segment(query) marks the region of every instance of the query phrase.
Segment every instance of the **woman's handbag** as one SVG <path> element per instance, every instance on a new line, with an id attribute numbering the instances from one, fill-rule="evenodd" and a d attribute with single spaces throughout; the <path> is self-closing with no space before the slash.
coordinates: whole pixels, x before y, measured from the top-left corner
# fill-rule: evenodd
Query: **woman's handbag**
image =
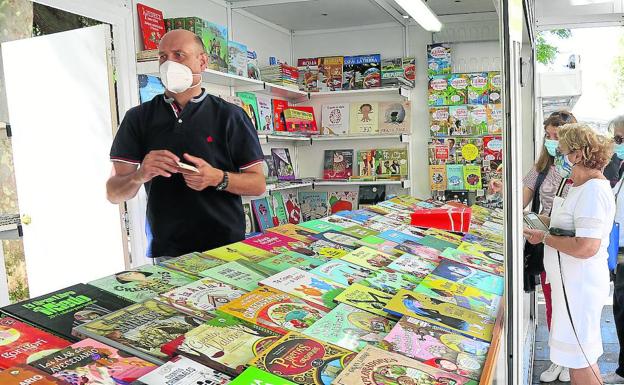
<path id="1" fill-rule="evenodd" d="M 614 271 L 617 266 L 619 247 L 620 223 L 614 222 L 609 238 L 610 240 L 608 248 L 608 265 L 609 271 Z M 620 185 L 615 195 L 616 211 L 617 213 L 617 203 L 619 194 L 624 184 L 624 180 L 620 180 Z"/>
<path id="2" fill-rule="evenodd" d="M 543 269 L 543 244 L 533 245 L 526 241 L 525 242 L 523 255 L 524 261 L 523 284 L 524 292 L 531 292 L 535 290 L 535 286 L 537 285 L 536 276 L 540 274 L 539 268 L 540 260 L 542 271 Z M 539 213 L 540 205 L 540 195 L 539 191 L 547 173 L 546 171 L 542 171 L 538 175 L 534 188 L 534 192 L 532 202 L 531 211 L 535 213 Z"/>

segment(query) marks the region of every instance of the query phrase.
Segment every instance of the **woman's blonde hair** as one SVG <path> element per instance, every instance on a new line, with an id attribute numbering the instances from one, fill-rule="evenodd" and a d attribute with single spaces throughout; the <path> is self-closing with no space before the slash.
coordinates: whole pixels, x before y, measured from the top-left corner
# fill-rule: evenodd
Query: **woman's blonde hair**
<path id="1" fill-rule="evenodd" d="M 588 168 L 602 170 L 610 161 L 613 154 L 613 140 L 597 133 L 589 126 L 583 123 L 577 123 L 575 124 L 567 124 L 559 128 L 558 132 L 559 138 L 559 145 L 561 149 L 570 151 L 580 150 L 582 154 L 581 164 Z"/>

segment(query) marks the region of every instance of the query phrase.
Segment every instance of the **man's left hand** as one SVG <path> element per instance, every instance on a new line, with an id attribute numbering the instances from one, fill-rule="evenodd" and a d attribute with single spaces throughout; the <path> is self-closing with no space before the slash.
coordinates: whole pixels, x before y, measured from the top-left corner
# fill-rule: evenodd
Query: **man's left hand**
<path id="1" fill-rule="evenodd" d="M 215 187 L 223 180 L 224 172 L 211 166 L 208 162 L 201 158 L 195 157 L 185 153 L 184 156 L 185 160 L 194 165 L 199 170 L 199 174 L 193 171 L 182 169 L 179 172 L 183 174 L 184 179 L 188 187 L 197 191 L 201 191 L 209 187 Z"/>

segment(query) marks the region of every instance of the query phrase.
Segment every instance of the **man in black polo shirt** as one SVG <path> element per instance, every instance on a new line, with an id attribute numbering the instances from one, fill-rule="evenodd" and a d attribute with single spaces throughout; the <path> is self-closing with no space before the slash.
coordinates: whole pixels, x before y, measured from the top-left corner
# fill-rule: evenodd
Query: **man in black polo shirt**
<path id="1" fill-rule="evenodd" d="M 107 183 L 107 198 L 114 204 L 133 198 L 143 184 L 148 195 L 147 216 L 153 235 L 151 257 L 175 256 L 194 251 L 203 251 L 244 239 L 245 220 L 240 195 L 261 195 L 265 190 L 265 181 L 261 165 L 263 156 L 256 132 L 249 118 L 241 108 L 208 94 L 201 87 L 201 73 L 207 67 L 208 58 L 201 40 L 187 30 L 174 30 L 164 35 L 159 47 L 161 79 L 167 90 L 164 94 L 129 110 L 121 123 L 110 152 L 110 157 L 113 162 L 112 174 Z M 194 166 L 198 171 L 182 168 L 179 162 Z"/>

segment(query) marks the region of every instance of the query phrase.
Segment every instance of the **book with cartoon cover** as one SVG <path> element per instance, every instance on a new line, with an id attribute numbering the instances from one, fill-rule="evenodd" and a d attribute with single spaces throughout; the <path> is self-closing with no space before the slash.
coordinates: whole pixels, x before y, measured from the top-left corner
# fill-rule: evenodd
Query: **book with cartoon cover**
<path id="1" fill-rule="evenodd" d="M 270 97 L 265 95 L 257 95 L 258 115 L 259 124 L 258 129 L 258 133 L 264 133 L 268 134 L 274 131 L 273 120 L 272 106 L 272 102 Z"/>
<path id="2" fill-rule="evenodd" d="M 300 90 L 308 92 L 319 92 L 319 58 L 299 58 L 297 64 L 299 74 L 298 81 Z"/>
<path id="3" fill-rule="evenodd" d="M 332 216 L 319 219 L 312 220 L 300 223 L 300 227 L 304 228 L 312 232 L 316 233 L 320 233 L 331 230 L 338 231 L 342 231 L 344 228 L 341 221 L 326 220 L 329 218 L 341 218 L 340 215 L 332 215 Z M 343 221 L 347 221 L 346 217 Z M 351 221 L 352 224 L 355 223 Z"/>
<path id="4" fill-rule="evenodd" d="M 454 282 L 474 287 L 485 292 L 491 293 L 499 296 L 503 296 L 504 286 L 504 277 L 486 272 L 474 267 L 469 266 L 453 260 L 443 260 L 431 274 L 448 280 Z M 467 254 L 455 255 L 459 258 L 473 257 Z"/>
<path id="5" fill-rule="evenodd" d="M 386 267 L 374 271 L 365 279 L 357 283 L 377 289 L 389 294 L 396 294 L 400 289 L 413 290 L 418 286 L 421 281 L 421 278 L 406 272 L 399 271 Z"/>
<path id="6" fill-rule="evenodd" d="M 210 257 L 218 259 L 225 262 L 229 262 L 237 260 L 246 260 L 252 262 L 259 262 L 275 255 L 270 252 L 247 244 L 242 242 L 237 242 L 232 244 L 227 245 L 214 249 L 206 251 L 202 253 Z"/>
<path id="7" fill-rule="evenodd" d="M 288 148 L 272 148 L 271 153 L 273 157 L 275 168 L 277 172 L 278 180 L 283 181 L 291 181 L 295 179 L 295 174 L 293 166 Z"/>
<path id="8" fill-rule="evenodd" d="M 286 208 L 284 204 L 284 200 L 281 192 L 277 191 L 271 194 L 268 198 L 272 207 L 273 220 L 277 219 L 278 225 L 284 225 L 289 223 L 288 212 L 287 214 Z"/>
<path id="9" fill-rule="evenodd" d="M 272 270 L 276 272 L 280 272 L 288 269 L 292 267 L 296 267 L 305 271 L 310 271 L 324 264 L 324 260 L 312 257 L 292 251 L 286 252 L 267 259 L 258 263 L 259 265 Z"/>
<path id="10" fill-rule="evenodd" d="M 251 291 L 257 287 L 257 282 L 271 275 L 274 272 L 248 261 L 240 260 L 226 263 L 222 265 L 211 268 L 200 273 L 200 276 L 213 279 L 214 280 L 225 283 L 244 291 Z"/>
<path id="11" fill-rule="evenodd" d="M 412 255 L 431 262 L 437 264 L 441 261 L 442 257 L 440 255 L 442 251 L 430 247 L 424 246 L 416 242 L 407 240 L 396 246 L 396 250 Z M 401 270 L 398 265 L 394 268 Z"/>
<path id="12" fill-rule="evenodd" d="M 464 251 L 452 248 L 443 250 L 442 257 L 483 271 L 494 275 L 501 276 L 504 274 L 504 267 L 501 262 L 486 256 L 477 254 L 471 251 Z M 501 254 L 493 252 L 496 256 Z M 454 248 L 458 246 L 450 246 Z"/>
<path id="13" fill-rule="evenodd" d="M 468 92 L 469 76 L 466 74 L 450 74 L 448 83 L 449 85 L 449 90 L 448 94 L 447 99 L 449 105 L 461 105 L 467 103 L 468 96 Z"/>
<path id="14" fill-rule="evenodd" d="M 450 74 L 452 70 L 452 61 L 451 48 L 448 43 L 427 44 L 427 54 L 428 76 L 430 77 L 442 74 Z"/>
<path id="15" fill-rule="evenodd" d="M 182 356 L 178 356 L 173 358 L 168 362 L 142 377 L 131 385 L 195 385 L 199 384 L 208 385 L 222 385 L 231 384 L 231 377 L 187 358 Z"/>
<path id="16" fill-rule="evenodd" d="M 300 191 L 298 194 L 298 198 L 301 210 L 301 220 L 304 222 L 325 217 L 329 214 L 329 209 L 327 199 L 327 192 L 307 191 Z"/>
<path id="17" fill-rule="evenodd" d="M 345 135 L 349 134 L 350 116 L 350 103 L 338 103 L 336 104 L 328 104 L 322 105 L 321 112 L 321 135 Z"/>
<path id="18" fill-rule="evenodd" d="M 341 258 L 343 260 L 371 270 L 379 269 L 388 265 L 394 260 L 396 259 L 396 256 L 384 253 L 378 250 L 363 246 L 358 248 Z"/>
<path id="19" fill-rule="evenodd" d="M 310 243 L 313 241 L 312 236 L 315 232 L 310 231 L 301 226 L 295 224 L 287 223 L 267 230 L 268 233 L 276 233 L 281 235 L 287 237 L 306 243 Z"/>
<path id="20" fill-rule="evenodd" d="M 304 245 L 310 241 L 305 242 L 285 236 L 275 232 L 269 232 L 245 239 L 243 243 L 269 252 L 275 255 L 291 250 L 293 250 L 306 246 Z"/>
<path id="21" fill-rule="evenodd" d="M 500 71 L 493 71 L 488 73 L 489 99 L 489 103 L 496 104 L 501 104 L 502 102 L 501 94 L 502 84 L 502 79 Z"/>
<path id="22" fill-rule="evenodd" d="M 298 194 L 295 192 L 284 192 L 282 196 L 283 198 L 287 216 L 289 223 L 294 224 L 299 224 L 301 220 L 301 209 L 298 198 Z"/>
<path id="23" fill-rule="evenodd" d="M 229 383 L 229 385 L 298 385 L 293 382 L 287 380 L 275 375 L 259 369 L 255 367 L 250 366 L 238 376 Z M 205 384 L 208 385 L 213 385 L 211 384 Z"/>
<path id="24" fill-rule="evenodd" d="M 343 74 L 342 89 L 345 90 L 364 89 L 381 87 L 381 57 L 378 53 L 373 55 L 366 55 L 348 56 L 344 57 L 343 66 Z"/>
<path id="25" fill-rule="evenodd" d="M 474 287 L 451 281 L 445 279 L 434 275 L 430 275 L 422 280 L 422 282 L 414 289 L 407 289 L 441 301 L 448 302 L 473 311 L 495 317 L 497 314 L 501 300 L 500 296 L 480 290 Z"/>
<path id="26" fill-rule="evenodd" d="M 312 235 L 314 239 L 321 240 L 342 246 L 344 248 L 353 250 L 359 247 L 357 244 L 359 238 L 337 231 L 332 230 Z"/>
<path id="27" fill-rule="evenodd" d="M 396 242 L 390 241 L 380 237 L 376 236 L 367 236 L 367 237 L 360 239 L 357 243 L 362 246 L 365 246 L 383 253 L 398 256 L 399 252 L 396 251 L 396 248 L 399 244 Z M 387 228 L 389 226 L 385 225 L 383 227 Z"/>
<path id="28" fill-rule="evenodd" d="M 353 162 L 354 150 L 325 150 L 324 155 L 323 179 L 328 180 L 347 180 L 353 175 Z"/>
<path id="29" fill-rule="evenodd" d="M 336 215 L 346 218 L 350 220 L 361 224 L 367 221 L 372 218 L 377 216 L 377 214 L 373 212 L 363 209 L 357 209 L 359 210 L 347 211 L 336 213 Z"/>
<path id="30" fill-rule="evenodd" d="M 446 189 L 449 190 L 455 191 L 464 189 L 464 166 L 460 164 L 446 164 Z"/>
<path id="31" fill-rule="evenodd" d="M 384 149 L 377 151 L 382 153 L 377 166 L 376 175 L 383 178 L 405 179 L 409 173 L 409 158 L 407 149 Z"/>
<path id="32" fill-rule="evenodd" d="M 504 262 L 504 255 L 502 251 L 497 251 L 480 244 L 472 242 L 469 242 L 462 240 L 462 242 L 457 248 L 457 250 L 472 254 L 481 257 L 490 262 L 501 264 L 505 263 Z M 481 225 L 484 227 L 492 226 L 491 227 L 493 231 L 502 232 L 503 228 L 502 224 L 498 225 L 491 222 L 486 222 Z"/>
<path id="33" fill-rule="evenodd" d="M 356 191 L 329 191 L 328 194 L 328 202 L 331 215 L 342 211 L 349 211 L 353 210 L 357 208 L 358 196 Z"/>
<path id="34" fill-rule="evenodd" d="M 228 32 L 226 27 L 204 20 L 203 21 L 202 35 L 201 36 L 208 55 L 208 68 L 214 70 L 227 73 L 228 71 Z"/>
<path id="35" fill-rule="evenodd" d="M 393 229 L 394 230 L 387 230 L 382 232 L 378 234 L 378 237 L 398 243 L 402 243 L 408 241 L 416 242 L 424 236 L 424 234 L 414 235 L 410 233 Z"/>
<path id="36" fill-rule="evenodd" d="M 350 105 L 350 134 L 359 135 L 363 134 L 372 135 L 379 133 L 379 103 L 375 102 L 368 102 L 356 103 L 352 102 Z"/>
<path id="37" fill-rule="evenodd" d="M 210 256 L 196 252 L 187 254 L 160 262 L 163 267 L 185 273 L 189 275 L 198 276 L 201 271 L 217 266 L 224 263 L 224 261 L 210 257 Z"/>
<path id="38" fill-rule="evenodd" d="M 324 92 L 331 91 L 340 91 L 342 88 L 344 57 L 340 56 L 334 56 L 332 57 L 323 57 L 319 58 L 319 87 L 318 91 Z"/>
<path id="39" fill-rule="evenodd" d="M 380 233 L 379 232 L 363 226 L 355 224 L 355 225 L 349 227 L 342 230 L 340 231 L 343 233 L 357 238 L 360 239 L 364 238 L 368 236 L 378 235 Z"/>
<path id="40" fill-rule="evenodd" d="M 232 41 L 228 41 L 228 73 L 243 77 L 248 77 L 247 64 L 247 46 L 241 43 L 236 42 Z"/>
<path id="41" fill-rule="evenodd" d="M 436 249 L 440 251 L 444 251 L 448 248 L 452 248 L 457 246 L 456 244 L 449 241 L 450 240 L 442 239 L 432 235 L 428 235 L 418 240 L 421 245 Z"/>
<path id="42" fill-rule="evenodd" d="M 430 132 L 432 136 L 445 136 L 449 135 L 450 121 L 449 108 L 446 106 L 442 106 L 438 107 L 429 107 L 429 122 Z"/>
<path id="43" fill-rule="evenodd" d="M 433 272 L 439 263 L 421 257 L 406 253 L 395 260 L 387 266 L 390 269 L 407 273 L 413 275 L 417 279 L 421 280 Z"/>
<path id="44" fill-rule="evenodd" d="M 428 103 L 429 107 L 444 106 L 450 104 L 448 99 L 450 91 L 449 88 L 449 75 L 435 75 L 429 78 L 428 93 Z"/>
<path id="45" fill-rule="evenodd" d="M 351 249 L 345 246 L 325 240 L 318 240 L 307 246 L 308 247 L 307 251 L 301 250 L 298 252 L 305 253 L 310 253 L 309 255 L 316 258 L 321 259 L 331 259 L 340 258 L 349 253 Z"/>
<path id="46" fill-rule="evenodd" d="M 489 101 L 488 73 L 473 73 L 468 75 L 469 78 L 468 83 L 468 87 L 467 89 L 468 93 L 467 104 L 477 104 L 484 105 L 488 103 Z"/>
<path id="47" fill-rule="evenodd" d="M 32 385 L 67 385 L 67 383 L 44 372 L 27 365 L 16 365 L 0 372 L 0 382 L 4 385 L 25 385 L 23 384 Z"/>
<path id="48" fill-rule="evenodd" d="M 468 123 L 471 135 L 484 135 L 488 133 L 487 109 L 485 105 L 469 105 L 468 108 L 469 114 Z"/>
<path id="49" fill-rule="evenodd" d="M 336 260 L 331 260 L 311 270 L 310 273 L 320 277 L 337 283 L 346 287 L 367 277 L 371 272 L 371 270 L 365 268 L 340 259 L 334 259 Z"/>
<path id="50" fill-rule="evenodd" d="M 387 318 L 396 319 L 396 317 L 383 310 L 386 306 L 388 302 L 392 299 L 392 295 L 376 289 L 358 283 L 354 283 L 348 287 L 339 295 L 335 299 L 336 302 L 343 303 Z"/>
<path id="51" fill-rule="evenodd" d="M 379 134 L 411 134 L 411 102 L 407 101 L 405 102 L 383 102 L 379 103 Z"/>

